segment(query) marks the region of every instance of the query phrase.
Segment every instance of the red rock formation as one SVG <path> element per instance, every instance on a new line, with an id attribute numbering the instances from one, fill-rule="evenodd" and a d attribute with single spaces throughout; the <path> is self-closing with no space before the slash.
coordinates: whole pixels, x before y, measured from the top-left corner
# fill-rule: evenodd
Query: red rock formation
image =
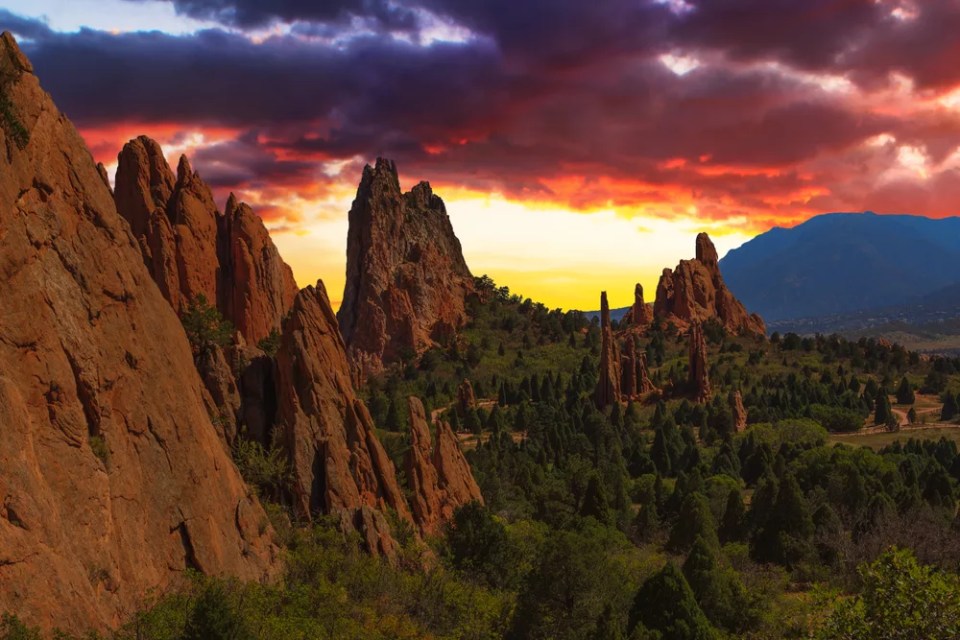
<path id="1" fill-rule="evenodd" d="M 696 321 L 691 325 L 690 332 L 689 363 L 689 383 L 694 392 L 694 397 L 698 403 L 705 403 L 709 401 L 711 396 L 711 390 L 709 378 L 707 358 L 707 349 L 701 324 Z"/>
<path id="2" fill-rule="evenodd" d="M 226 353 L 231 369 L 237 373 L 236 384 L 240 400 L 240 406 L 238 418 L 238 431 L 242 430 L 243 436 L 266 446 L 271 445 L 272 430 L 277 411 L 275 359 L 258 348 L 246 345 L 241 335 L 237 334 L 232 345 L 227 348 Z"/>
<path id="3" fill-rule="evenodd" d="M 144 135 L 127 143 L 119 155 L 115 194 L 116 207 L 127 220 L 141 249 L 144 261 L 164 295 L 179 314 L 192 299 L 201 294 L 238 328 L 247 341 L 254 344 L 277 329 L 297 290 L 291 270 L 281 259 L 262 222 L 247 205 L 239 203 L 231 193 L 225 215 L 220 215 L 209 188 L 191 168 L 186 158 L 181 157 L 175 179 L 158 144 Z"/>
<path id="4" fill-rule="evenodd" d="M 628 400 L 636 398 L 639 394 L 638 392 L 637 369 L 637 356 L 636 343 L 635 339 L 632 335 L 628 335 L 626 339 L 626 348 L 625 353 L 621 358 L 621 368 L 622 374 L 621 391 L 623 399 Z"/>
<path id="5" fill-rule="evenodd" d="M 0 608 L 44 628 L 68 626 L 72 630 L 116 626 L 140 606 L 149 590 L 162 591 L 187 568 L 255 580 L 274 572 L 272 532 L 261 509 L 219 441 L 203 402 L 202 387 L 183 328 L 146 270 L 128 225 L 123 221 L 79 134 L 42 89 L 9 33 L 0 36 L 0 89 L 30 139 L 13 139 L 0 127 L 0 132 L 0 272 L 0 490 Z"/>
<path id="6" fill-rule="evenodd" d="M 635 300 L 625 319 L 628 324 L 636 326 L 644 327 L 648 325 L 652 322 L 652 316 L 649 309 L 644 300 L 644 294 L 642 285 L 638 282 L 635 286 Z"/>
<path id="7" fill-rule="evenodd" d="M 354 392 L 344 344 L 322 281 L 315 287 L 307 287 L 300 291 L 284 324 L 280 347 L 277 354 L 277 426 L 291 461 L 295 507 L 301 516 L 309 518 L 317 513 L 337 514 L 343 523 L 356 527 L 365 538 L 372 553 L 392 556 L 396 545 L 381 512 L 394 509 L 400 518 L 413 521 L 397 481 L 394 467 L 377 437 L 368 410 Z"/>
<path id="8" fill-rule="evenodd" d="M 736 390 L 730 394 L 728 398 L 732 414 L 736 432 L 740 433 L 745 431 L 747 427 L 747 412 L 744 406 L 740 390 Z"/>
<path id="9" fill-rule="evenodd" d="M 657 389 L 649 377 L 646 352 L 642 352 L 638 354 L 637 367 L 638 391 L 642 394 L 648 393 L 657 390 Z"/>
<path id="10" fill-rule="evenodd" d="M 385 363 L 394 362 L 406 353 L 420 353 L 441 340 L 450 339 L 466 321 L 465 298 L 474 291 L 473 279 L 463 258 L 460 244 L 455 235 L 443 202 L 424 181 L 407 193 L 401 193 L 396 167 L 390 160 L 378 159 L 375 167 L 366 166 L 350 212 L 347 248 L 347 275 L 342 304 L 338 313 L 341 328 L 354 365 L 360 373 L 380 371 Z"/>
<path id="11" fill-rule="evenodd" d="M 262 221 L 247 204 L 238 202 L 234 195 L 230 193 L 224 214 L 219 220 L 219 258 L 221 282 L 219 308 L 249 342 L 255 343 L 280 327 L 280 321 L 292 304 L 298 289 L 291 269 L 282 259 Z"/>
<path id="12" fill-rule="evenodd" d="M 471 409 L 476 408 L 477 403 L 473 387 L 469 379 L 464 379 L 462 383 L 457 388 L 457 404 L 461 413 L 465 413 Z"/>
<path id="13" fill-rule="evenodd" d="M 112 195 L 112 188 L 107 171 L 105 167 L 102 163 L 97 163 L 96 167 L 99 174 L 104 183 Z"/>
<path id="14" fill-rule="evenodd" d="M 596 406 L 601 409 L 621 400 L 621 378 L 619 349 L 611 327 L 610 311 L 605 290 L 601 295 L 601 343 L 600 368 L 598 381 L 594 396 Z"/>
<path id="15" fill-rule="evenodd" d="M 411 504 L 414 518 L 424 534 L 435 534 L 440 526 L 452 518 L 457 508 L 473 501 L 483 502 L 482 495 L 449 424 L 445 422 L 438 423 L 437 444 L 431 455 L 431 436 L 423 405 L 419 399 L 411 396 L 408 400 L 411 434 L 411 445 L 405 460 L 406 474 L 412 495 Z"/>
<path id="16" fill-rule="evenodd" d="M 241 414 L 241 398 L 237 385 L 235 374 L 222 348 L 216 347 L 212 350 L 203 352 L 195 358 L 195 363 L 206 390 L 205 396 L 208 412 L 219 435 L 228 446 L 232 446 L 237 436 Z"/>
<path id="17" fill-rule="evenodd" d="M 127 143 L 119 155 L 115 194 L 116 207 L 128 221 L 141 248 L 144 261 L 164 295 L 179 314 L 194 297 L 203 294 L 211 304 L 216 304 L 218 292 L 217 281 L 217 214 L 211 192 L 192 170 L 185 157 L 181 157 L 175 179 L 157 143 L 142 136 Z"/>
<path id="18" fill-rule="evenodd" d="M 764 335 L 766 330 L 762 319 L 756 314 L 748 314 L 746 310 L 727 288 L 720 273 L 716 250 L 706 233 L 697 235 L 696 248 L 696 258 L 692 260 L 681 260 L 675 270 L 664 269 L 659 282 L 654 307 L 654 315 L 684 327 L 694 322 L 703 322 L 712 318 L 717 319 L 729 332 L 737 334 L 741 333 Z"/>
<path id="19" fill-rule="evenodd" d="M 635 335 L 627 334 L 626 339 L 626 353 L 621 359 L 622 379 L 621 391 L 624 401 L 639 399 L 642 395 L 652 392 L 655 388 L 649 377 L 645 352 L 638 352 Z"/>

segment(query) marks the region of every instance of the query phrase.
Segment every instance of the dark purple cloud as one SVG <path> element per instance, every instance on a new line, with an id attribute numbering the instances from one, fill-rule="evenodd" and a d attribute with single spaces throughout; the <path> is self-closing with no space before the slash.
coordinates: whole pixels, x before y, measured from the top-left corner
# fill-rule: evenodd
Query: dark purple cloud
<path id="1" fill-rule="evenodd" d="M 753 211 L 782 200 L 795 209 L 838 193 L 848 210 L 857 193 L 880 193 L 853 175 L 878 176 L 898 161 L 895 152 L 865 173 L 860 153 L 867 141 L 883 133 L 927 152 L 935 165 L 956 151 L 960 124 L 957 112 L 926 104 L 960 82 L 960 0 L 913 4 L 871 0 L 688 0 L 684 5 L 646 0 L 523 0 L 336 0 L 332 2 L 228 0 L 172 0 L 178 12 L 228 26 L 180 36 L 158 33 L 52 32 L 46 25 L 0 11 L 0 24 L 28 39 L 23 46 L 60 107 L 84 129 L 103 129 L 120 122 L 232 130 L 234 137 L 199 150 L 193 162 L 218 188 L 293 185 L 318 178 L 317 162 L 384 155 L 395 157 L 410 175 L 481 189 L 497 189 L 518 197 L 556 197 L 580 207 L 607 201 L 624 204 L 659 189 L 716 200 L 730 211 Z M 903 75 L 918 87 L 915 106 L 886 105 L 892 72 Z M 690 57 L 692 70 L 678 75 L 661 61 L 665 53 Z M 555 180 L 571 175 L 584 177 L 582 190 L 561 189 Z M 825 76 L 846 78 L 851 85 L 838 91 L 827 86 Z M 604 199 L 599 186 L 611 181 L 627 186 Z M 264 27 L 281 24 L 281 34 L 259 39 Z M 925 201 L 942 205 L 947 198 L 929 195 Z M 940 177 L 927 187 L 944 193 Z M 912 193 L 905 185 L 887 192 Z"/>
<path id="2" fill-rule="evenodd" d="M 292 23 L 296 21 L 345 24 L 355 17 L 386 29 L 410 31 L 416 27 L 416 15 L 411 9 L 386 0 L 165 0 L 173 4 L 177 13 L 201 20 L 214 21 L 227 26 L 249 29 L 268 26 L 276 22 Z M 133 2 L 141 2 L 145 0 L 129 0 Z"/>

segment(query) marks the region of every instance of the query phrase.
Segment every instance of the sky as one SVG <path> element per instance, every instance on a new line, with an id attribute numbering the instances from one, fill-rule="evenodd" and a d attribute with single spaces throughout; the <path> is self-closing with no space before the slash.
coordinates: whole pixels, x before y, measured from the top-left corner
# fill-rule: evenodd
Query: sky
<path id="1" fill-rule="evenodd" d="M 344 285 L 347 214 L 364 165 L 379 156 L 395 159 L 405 189 L 425 179 L 444 200 L 472 271 L 553 307 L 594 309 L 604 288 L 614 307 L 631 304 L 634 282 L 641 282 L 651 299 L 661 270 L 693 255 L 695 233 L 708 230 L 721 255 L 773 226 L 792 226 L 821 212 L 870 210 L 944 217 L 960 209 L 960 0 L 338 0 L 0 0 L 0 28 L 14 32 L 44 85 L 112 175 L 123 142 L 143 133 L 159 140 L 172 164 L 184 152 L 222 204 L 231 190 L 260 213 L 301 286 L 323 279 L 336 306 Z"/>

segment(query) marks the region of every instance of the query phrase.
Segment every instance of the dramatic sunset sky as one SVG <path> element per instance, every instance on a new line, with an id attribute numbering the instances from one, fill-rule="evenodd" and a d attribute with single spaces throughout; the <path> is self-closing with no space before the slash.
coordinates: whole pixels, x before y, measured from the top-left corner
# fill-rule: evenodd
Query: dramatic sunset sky
<path id="1" fill-rule="evenodd" d="M 709 230 L 721 253 L 774 225 L 792 225 L 820 212 L 866 210 L 945 216 L 960 212 L 960 0 L 278 0 L 0 0 L 0 28 L 15 32 L 46 89 L 80 129 L 95 155 L 113 173 L 121 144 L 142 132 L 159 140 L 172 162 L 184 152 L 223 202 L 231 189 L 261 213 L 302 286 L 323 277 L 336 305 L 343 289 L 347 214 L 363 165 L 381 154 L 396 160 L 404 188 L 427 179 L 445 200 L 471 269 L 551 306 L 597 308 L 598 291 L 608 288 L 613 306 L 626 306 L 639 279 L 652 295 L 660 269 L 693 254 L 695 232 Z"/>

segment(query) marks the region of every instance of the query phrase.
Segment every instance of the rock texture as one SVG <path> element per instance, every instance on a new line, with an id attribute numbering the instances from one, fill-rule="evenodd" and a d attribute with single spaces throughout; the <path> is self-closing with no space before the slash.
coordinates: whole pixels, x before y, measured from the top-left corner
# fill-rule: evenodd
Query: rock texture
<path id="1" fill-rule="evenodd" d="M 216 304 L 218 292 L 217 230 L 216 209 L 211 192 L 193 171 L 185 157 L 181 157 L 176 177 L 171 171 L 158 144 L 144 135 L 127 143 L 119 155 L 116 178 L 115 199 L 118 211 L 127 219 L 143 254 L 144 261 L 164 295 L 179 314 L 194 297 L 202 295 L 212 304 Z"/>
<path id="2" fill-rule="evenodd" d="M 203 402 L 202 388 L 183 329 L 145 267 L 143 257 L 80 136 L 46 94 L 9 33 L 0 36 L 0 90 L 9 101 L 11 114 L 29 135 L 28 141 L 0 127 L 0 324 L 0 608 L 44 628 L 66 625 L 73 629 L 114 627 L 137 609 L 150 589 L 162 590 L 187 568 L 257 580 L 274 572 L 274 548 L 265 516 L 219 441 Z"/>
<path id="3" fill-rule="evenodd" d="M 695 321 L 690 330 L 689 338 L 690 342 L 689 351 L 689 385 L 693 389 L 694 397 L 698 403 L 705 403 L 709 401 L 711 396 L 711 388 L 709 378 L 706 344 L 701 324 Z"/>
<path id="4" fill-rule="evenodd" d="M 762 319 L 756 314 L 749 314 L 726 286 L 720 273 L 716 249 L 706 233 L 700 233 L 696 240 L 696 258 L 692 260 L 682 260 L 674 270 L 664 269 L 659 282 L 654 307 L 654 315 L 684 327 L 696 322 L 702 322 L 712 319 L 718 320 L 727 331 L 737 334 L 765 335 L 766 328 Z"/>
<path id="5" fill-rule="evenodd" d="M 393 556 L 396 545 L 382 513 L 392 508 L 400 518 L 413 522 L 407 504 L 398 484 L 394 467 L 378 439 L 368 410 L 354 392 L 344 343 L 322 282 L 300 291 L 284 324 L 280 347 L 277 354 L 277 428 L 290 459 L 294 477 L 292 490 L 295 507 L 302 517 L 309 518 L 318 513 L 336 513 L 344 525 L 359 530 L 372 553 Z"/>
<path id="6" fill-rule="evenodd" d="M 476 408 L 477 404 L 474 390 L 472 384 L 469 379 L 464 379 L 462 383 L 457 388 L 457 405 L 461 413 L 465 413 L 471 409 Z"/>
<path id="7" fill-rule="evenodd" d="M 291 268 L 282 259 L 262 221 L 247 204 L 240 202 L 230 193 L 223 216 L 218 219 L 219 258 L 221 282 L 218 305 L 225 317 L 231 320 L 237 329 L 249 342 L 254 343 L 279 328 L 281 319 L 290 308 L 298 290 Z"/>
<path id="8" fill-rule="evenodd" d="M 411 396 L 408 400 L 411 434 L 410 448 L 407 453 L 405 463 L 407 477 L 412 496 L 411 503 L 414 518 L 423 533 L 428 535 L 436 533 L 442 524 L 451 520 L 457 508 L 473 501 L 483 502 L 482 495 L 449 424 L 444 422 L 438 424 L 437 443 L 432 452 L 430 431 L 422 401 Z"/>
<path id="9" fill-rule="evenodd" d="M 202 353 L 195 357 L 195 363 L 205 387 L 208 413 L 211 417 L 219 435 L 228 446 L 233 446 L 240 428 L 242 399 L 237 385 L 235 374 L 222 348 L 217 347 L 213 349 Z"/>
<path id="10" fill-rule="evenodd" d="M 730 394 L 728 399 L 733 418 L 734 425 L 736 432 L 740 433 L 745 431 L 747 427 L 747 412 L 744 406 L 740 390 L 735 390 Z"/>
<path id="11" fill-rule="evenodd" d="M 629 333 L 626 337 L 626 346 L 625 353 L 621 359 L 622 381 L 621 389 L 622 397 L 625 401 L 638 399 L 642 396 L 655 390 L 654 386 L 649 377 L 645 352 L 639 351 L 636 342 L 636 337 Z"/>
<path id="12" fill-rule="evenodd" d="M 601 293 L 601 347 L 599 376 L 594 395 L 595 405 L 601 409 L 621 400 L 621 379 L 619 347 L 613 333 L 611 324 L 610 311 L 606 291 Z"/>
<path id="13" fill-rule="evenodd" d="M 649 308 L 644 300 L 644 292 L 641 283 L 636 283 L 635 288 L 634 303 L 628 313 L 629 317 L 626 320 L 628 324 L 640 327 L 645 327 L 652 322 L 652 315 Z"/>
<path id="14" fill-rule="evenodd" d="M 127 220 L 142 252 L 144 262 L 166 298 L 178 313 L 193 299 L 201 294 L 238 328 L 248 342 L 255 344 L 279 326 L 297 291 L 291 269 L 283 262 L 264 225 L 248 206 L 241 203 L 231 194 L 224 215 L 218 211 L 211 190 L 182 156 L 175 177 L 158 144 L 144 135 L 126 143 L 119 156 L 114 197 L 118 210 Z"/>
<path id="15" fill-rule="evenodd" d="M 408 193 L 402 193 L 395 165 L 390 160 L 378 159 L 375 167 L 366 166 L 349 215 L 346 281 L 342 304 L 338 313 L 341 329 L 353 362 L 359 373 L 380 371 L 385 363 L 394 362 L 406 354 L 420 353 L 438 342 L 451 338 L 466 321 L 465 300 L 474 290 L 473 279 L 464 259 L 442 200 L 433 193 L 429 184 L 421 182 Z"/>

